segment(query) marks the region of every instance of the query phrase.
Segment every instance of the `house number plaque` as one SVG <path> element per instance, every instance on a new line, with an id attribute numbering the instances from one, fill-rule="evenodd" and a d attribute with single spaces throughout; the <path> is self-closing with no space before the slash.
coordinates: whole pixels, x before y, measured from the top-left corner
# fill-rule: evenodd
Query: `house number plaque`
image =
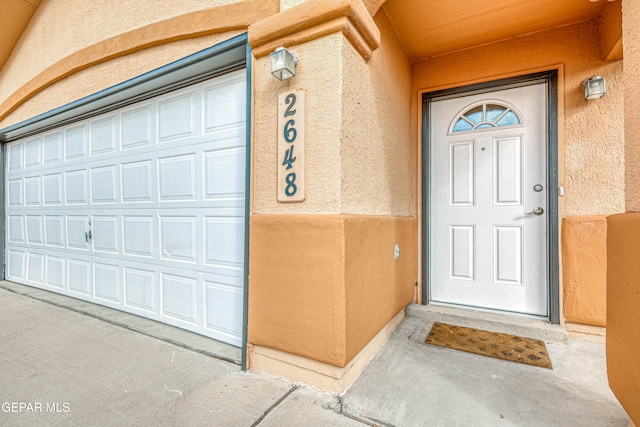
<path id="1" fill-rule="evenodd" d="M 304 89 L 293 90 L 279 95 L 278 102 L 278 196 L 278 202 L 301 202 L 305 199 L 304 176 L 305 114 L 305 93 Z"/>

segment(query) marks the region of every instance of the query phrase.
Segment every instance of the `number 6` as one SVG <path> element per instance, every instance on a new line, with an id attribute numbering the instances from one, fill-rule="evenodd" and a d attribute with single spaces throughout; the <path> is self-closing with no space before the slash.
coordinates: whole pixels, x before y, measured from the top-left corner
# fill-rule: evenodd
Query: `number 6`
<path id="1" fill-rule="evenodd" d="M 295 120 L 291 119 L 291 120 L 287 121 L 284 127 L 284 137 L 286 142 L 290 143 L 294 142 L 297 136 L 297 132 L 296 128 L 291 127 L 295 125 Z"/>

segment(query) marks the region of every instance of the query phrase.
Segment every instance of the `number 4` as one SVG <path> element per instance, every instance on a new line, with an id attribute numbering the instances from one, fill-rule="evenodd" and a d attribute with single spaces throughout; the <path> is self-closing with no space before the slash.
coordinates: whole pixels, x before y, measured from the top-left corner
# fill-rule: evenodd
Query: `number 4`
<path id="1" fill-rule="evenodd" d="M 294 144 L 293 146 L 292 144 L 290 148 L 286 150 L 283 162 L 282 161 L 282 166 L 287 166 L 286 168 L 287 170 L 292 168 L 292 163 L 296 161 L 296 157 L 293 157 Z"/>

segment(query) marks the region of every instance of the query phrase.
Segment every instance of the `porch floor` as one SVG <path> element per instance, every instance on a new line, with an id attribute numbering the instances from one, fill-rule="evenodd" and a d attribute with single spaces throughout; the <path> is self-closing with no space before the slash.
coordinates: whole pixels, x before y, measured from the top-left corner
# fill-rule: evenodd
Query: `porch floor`
<path id="1" fill-rule="evenodd" d="M 242 373 L 234 362 L 215 358 L 201 352 L 82 313 L 77 309 L 0 288 L 0 425 L 102 425 L 313 426 L 353 426 L 374 425 L 399 426 L 627 426 L 629 419 L 607 386 L 604 344 L 569 339 L 567 343 L 546 341 L 554 369 L 549 370 L 423 344 L 433 321 L 410 314 L 400 325 L 353 386 L 341 396 L 334 396 L 269 375 L 255 372 Z"/>
<path id="2" fill-rule="evenodd" d="M 545 340 L 553 366 L 550 370 L 425 344 L 425 340 L 434 321 L 412 316 L 408 316 L 354 384 L 343 397 L 347 412 L 366 418 L 397 426 L 613 426 L 626 427 L 630 420 L 609 389 L 606 372 L 605 348 L 603 344 L 570 339 L 564 342 Z"/>

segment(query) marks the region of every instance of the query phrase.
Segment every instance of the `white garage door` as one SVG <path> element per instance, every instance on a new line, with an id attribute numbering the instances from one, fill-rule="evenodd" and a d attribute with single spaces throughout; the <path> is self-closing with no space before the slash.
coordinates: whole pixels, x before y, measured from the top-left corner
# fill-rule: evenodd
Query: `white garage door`
<path id="1" fill-rule="evenodd" d="M 7 146 L 6 185 L 6 279 L 42 288 L 161 321 L 238 346 L 242 345 L 244 254 L 246 94 L 245 70 L 240 70 L 106 114 L 11 143 Z"/>

